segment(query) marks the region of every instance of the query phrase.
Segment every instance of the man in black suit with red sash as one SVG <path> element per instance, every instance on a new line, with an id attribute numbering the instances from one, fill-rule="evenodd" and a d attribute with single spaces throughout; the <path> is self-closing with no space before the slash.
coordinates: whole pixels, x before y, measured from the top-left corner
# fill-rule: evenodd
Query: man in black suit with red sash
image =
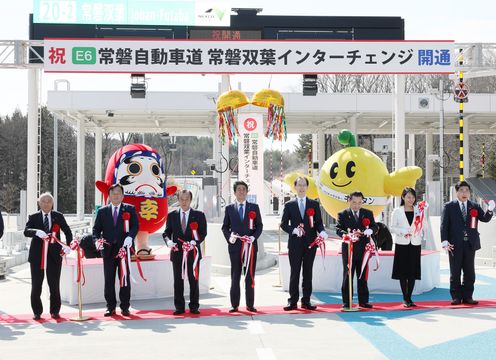
<path id="1" fill-rule="evenodd" d="M 187 274 L 190 290 L 190 300 L 189 305 L 190 313 L 195 314 L 200 314 L 199 307 L 199 271 L 201 256 L 202 258 L 200 245 L 204 240 L 207 234 L 207 225 L 204 213 L 191 208 L 192 194 L 190 190 L 181 190 L 178 194 L 180 209 L 169 213 L 167 217 L 166 228 L 163 234 L 164 240 L 169 248 L 171 248 L 170 257 L 173 266 L 174 284 L 174 302 L 175 308 L 174 315 L 180 315 L 185 313 L 184 284 L 184 278 Z M 186 270 L 182 271 L 185 264 Z"/>
<path id="2" fill-rule="evenodd" d="M 230 298 L 232 307 L 228 312 L 237 312 L 240 301 L 240 280 L 243 267 L 245 272 L 245 287 L 246 309 L 251 312 L 258 312 L 254 305 L 254 293 L 256 264 L 258 247 L 257 239 L 260 237 L 263 227 L 259 206 L 257 204 L 246 201 L 248 190 L 248 185 L 243 181 L 235 181 L 233 189 L 237 201 L 225 207 L 225 215 L 222 227 L 223 234 L 227 242 L 231 265 L 231 279 Z"/>
<path id="3" fill-rule="evenodd" d="M 324 240 L 328 237 L 324 229 L 319 203 L 306 197 L 309 183 L 306 177 L 301 176 L 295 180 L 294 185 L 297 192 L 297 198 L 288 202 L 285 204 L 281 221 L 281 229 L 289 234 L 288 243 L 288 253 L 291 271 L 289 289 L 290 297 L 287 305 L 283 310 L 288 311 L 297 309 L 297 303 L 299 298 L 300 274 L 302 270 L 302 285 L 303 295 L 301 299 L 301 307 L 308 310 L 315 310 L 316 306 L 311 304 L 310 300 L 312 292 L 312 275 L 313 265 L 316 254 L 317 246 L 309 247 L 319 235 Z"/>
<path id="4" fill-rule="evenodd" d="M 93 228 L 93 238 L 97 249 L 102 251 L 104 270 L 104 294 L 107 305 L 107 310 L 103 316 L 114 316 L 117 303 L 115 289 L 116 270 L 119 269 L 119 274 L 129 274 L 130 269 L 128 263 L 119 258 L 119 253 L 121 249 L 128 250 L 133 244 L 133 240 L 136 236 L 139 227 L 137 215 L 134 206 L 122 202 L 124 198 L 124 191 L 122 185 L 118 184 L 113 184 L 108 191 L 110 204 L 99 209 L 96 218 Z M 130 298 L 131 291 L 130 276 L 128 275 L 126 281 L 121 283 L 119 294 L 121 313 L 125 316 L 129 316 Z"/>
<path id="5" fill-rule="evenodd" d="M 53 235 L 60 241 L 60 229 L 65 235 L 66 245 L 70 245 L 72 238 L 72 233 L 62 213 L 53 210 L 53 196 L 49 193 L 42 193 L 38 200 L 40 211 L 30 215 L 26 224 L 24 232 L 24 236 L 32 238 L 30 247 L 28 260 L 30 264 L 31 276 L 32 280 L 31 287 L 31 305 L 34 315 L 34 320 L 40 320 L 43 309 L 41 298 L 43 280 L 46 273 L 48 283 L 50 291 L 50 313 L 52 318 L 56 319 L 60 318 L 59 312 L 61 307 L 60 288 L 60 279 L 62 263 L 62 255 L 70 253 L 70 248 L 56 241 Z"/>

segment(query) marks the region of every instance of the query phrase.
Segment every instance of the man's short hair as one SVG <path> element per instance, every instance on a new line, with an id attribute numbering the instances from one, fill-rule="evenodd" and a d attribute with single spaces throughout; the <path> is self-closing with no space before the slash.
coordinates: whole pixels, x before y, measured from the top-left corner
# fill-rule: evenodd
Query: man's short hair
<path id="1" fill-rule="evenodd" d="M 361 197 L 363 201 L 364 197 L 364 196 L 362 192 L 358 191 L 355 191 L 353 192 L 349 195 L 348 200 L 350 200 L 354 197 Z"/>
<path id="2" fill-rule="evenodd" d="M 465 181 L 460 181 L 455 184 L 455 190 L 458 192 L 461 187 L 467 187 L 471 192 L 471 188 L 469 184 Z"/>
<path id="3" fill-rule="evenodd" d="M 41 194 L 40 195 L 38 199 L 38 202 L 45 198 L 50 198 L 53 203 L 54 201 L 54 199 L 51 193 L 49 192 L 45 192 Z"/>
<path id="4" fill-rule="evenodd" d="M 235 182 L 233 186 L 233 191 L 236 192 L 238 186 L 243 186 L 247 189 L 245 190 L 248 191 L 248 186 L 246 182 L 238 180 L 238 181 Z"/>
<path id="5" fill-rule="evenodd" d="M 190 200 L 192 200 L 193 196 L 192 192 L 191 191 L 186 189 L 179 190 L 177 194 L 178 198 L 183 194 L 189 194 Z"/>
<path id="6" fill-rule="evenodd" d="M 307 177 L 303 176 L 299 176 L 295 179 L 294 184 L 294 186 L 296 186 L 299 180 L 304 179 L 306 183 L 307 186 L 309 186 L 309 181 Z"/>
<path id="7" fill-rule="evenodd" d="M 116 184 L 111 185 L 108 190 L 108 195 L 110 195 L 110 192 L 115 189 L 120 187 L 122 194 L 124 194 L 124 190 L 122 185 L 120 183 L 116 183 Z"/>

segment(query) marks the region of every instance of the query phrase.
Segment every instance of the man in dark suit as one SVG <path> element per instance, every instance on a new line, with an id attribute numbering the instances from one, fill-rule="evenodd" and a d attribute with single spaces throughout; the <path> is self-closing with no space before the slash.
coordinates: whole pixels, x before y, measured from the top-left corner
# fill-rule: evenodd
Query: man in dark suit
<path id="1" fill-rule="evenodd" d="M 223 233 L 227 242 L 231 265 L 231 279 L 230 298 L 232 307 L 228 312 L 237 312 L 240 301 L 240 279 L 243 266 L 243 259 L 250 258 L 250 263 L 245 266 L 245 285 L 246 309 L 251 312 L 258 312 L 254 305 L 254 280 L 258 247 L 257 239 L 261 236 L 263 225 L 258 204 L 250 203 L 246 200 L 248 192 L 248 185 L 243 181 L 235 181 L 233 188 L 236 201 L 225 208 L 225 215 L 222 227 Z M 246 252 L 242 252 L 245 248 Z"/>
<path id="2" fill-rule="evenodd" d="M 118 253 L 121 248 L 130 248 L 133 244 L 133 240 L 136 236 L 139 227 L 138 220 L 134 206 L 129 204 L 123 203 L 124 193 L 122 185 L 116 183 L 109 188 L 108 193 L 111 204 L 99 208 L 93 228 L 93 238 L 97 249 L 102 251 L 104 271 L 104 294 L 107 305 L 107 310 L 103 316 L 111 316 L 115 315 L 116 302 L 115 285 L 116 271 L 121 265 L 121 261 L 117 257 Z M 129 316 L 130 298 L 130 279 L 128 278 L 127 282 L 120 287 L 119 295 L 121 312 L 123 316 Z M 129 217 L 128 229 L 126 229 L 126 223 L 125 218 Z M 129 274 L 129 266 L 126 265 L 127 274 Z M 100 241 L 101 237 L 105 240 L 105 244 Z"/>
<path id="3" fill-rule="evenodd" d="M 310 300 L 312 291 L 312 275 L 313 265 L 316 254 L 317 246 L 309 247 L 319 234 L 325 240 L 328 236 L 324 229 L 319 203 L 306 197 L 309 183 L 306 177 L 301 176 L 295 180 L 294 185 L 297 192 L 297 198 L 288 202 L 285 204 L 281 221 L 281 229 L 289 234 L 288 243 L 288 253 L 291 270 L 289 290 L 290 296 L 288 303 L 283 310 L 288 311 L 297 309 L 297 304 L 299 297 L 300 271 L 303 277 L 302 284 L 303 296 L 301 299 L 301 307 L 308 310 L 315 310 L 316 306 L 311 304 Z"/>
<path id="4" fill-rule="evenodd" d="M 190 300 L 189 305 L 190 313 L 195 314 L 200 314 L 199 307 L 199 271 L 200 261 L 202 257 L 201 252 L 200 245 L 204 240 L 207 234 L 207 223 L 204 213 L 191 208 L 192 194 L 190 190 L 181 190 L 178 194 L 180 209 L 173 212 L 169 213 L 167 217 L 166 228 L 163 234 L 164 240 L 169 248 L 171 248 L 170 257 L 173 266 L 174 282 L 174 302 L 175 308 L 174 315 L 179 315 L 185 313 L 184 282 L 182 275 L 183 249 L 183 243 L 187 247 L 191 249 L 187 255 L 187 274 L 190 290 Z M 195 247 L 197 252 L 197 262 L 195 265 Z"/>
<path id="5" fill-rule="evenodd" d="M 477 228 L 478 221 L 489 222 L 493 215 L 494 205 L 494 201 L 490 201 L 486 212 L 476 203 L 469 200 L 470 196 L 470 185 L 464 181 L 460 181 L 455 186 L 457 199 L 453 201 L 446 203 L 443 210 L 441 221 L 441 235 L 442 247 L 450 253 L 449 257 L 450 271 L 450 291 L 452 299 L 451 305 L 460 305 L 462 302 L 466 304 L 475 305 L 479 302 L 472 298 L 474 289 L 475 275 L 474 258 L 475 260 L 475 252 L 481 248 L 479 233 Z M 460 278 L 463 269 L 463 283 L 461 283 Z"/>
<path id="6" fill-rule="evenodd" d="M 1 211 L 0 213 L 0 239 L 2 238 L 4 231 L 4 225 L 3 218 L 1 214 Z"/>
<path id="7" fill-rule="evenodd" d="M 350 234 L 355 230 L 359 230 L 361 233 L 357 242 L 353 243 L 353 249 L 351 269 L 352 283 L 355 272 L 357 275 L 358 299 L 360 308 L 370 308 L 374 307 L 369 303 L 369 294 L 366 276 L 361 274 L 361 267 L 366 245 L 369 241 L 369 237 L 378 230 L 375 223 L 373 213 L 369 210 L 362 207 L 364 197 L 361 192 L 356 191 L 351 193 L 348 198 L 349 207 L 339 213 L 336 225 L 336 234 L 341 237 L 346 234 Z M 350 308 L 349 293 L 348 256 L 348 244 L 343 241 L 342 248 L 343 278 L 342 291 L 343 308 Z M 369 224 L 367 229 L 363 224 L 365 219 L 368 219 Z"/>
<path id="8" fill-rule="evenodd" d="M 31 276 L 32 280 L 31 287 L 31 305 L 34 315 L 33 320 L 40 320 L 43 309 L 41 298 L 43 280 L 46 272 L 47 280 L 50 291 L 50 313 L 52 318 L 56 319 L 60 318 L 59 312 L 61 307 L 60 288 L 60 279 L 62 263 L 61 251 L 65 254 L 70 253 L 70 248 L 67 246 L 62 247 L 60 244 L 52 240 L 50 235 L 55 224 L 64 232 L 66 243 L 68 246 L 72 240 L 72 233 L 62 213 L 53 210 L 53 196 L 49 193 L 42 193 L 38 200 L 40 211 L 30 215 L 26 224 L 24 232 L 24 236 L 32 238 L 30 246 L 28 260 L 30 264 Z M 57 239 L 60 239 L 60 230 L 56 234 Z"/>

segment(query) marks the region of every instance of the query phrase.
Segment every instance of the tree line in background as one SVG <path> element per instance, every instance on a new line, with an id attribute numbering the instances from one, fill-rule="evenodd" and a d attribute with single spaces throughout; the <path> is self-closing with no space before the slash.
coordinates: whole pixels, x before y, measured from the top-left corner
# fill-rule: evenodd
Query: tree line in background
<path id="1" fill-rule="evenodd" d="M 144 134 L 128 133 L 110 134 L 104 133 L 102 145 L 102 173 L 104 177 L 107 162 L 111 155 L 120 147 L 131 143 L 144 143 L 156 149 L 166 161 L 167 173 L 171 178 L 175 175 L 210 174 L 212 173 L 204 161 L 213 157 L 212 137 L 176 137 L 177 152 L 169 152 L 166 141 L 158 134 Z M 27 161 L 27 115 L 23 115 L 19 110 L 10 115 L 0 118 L 0 211 L 19 212 L 19 192 L 26 187 Z M 76 201 L 76 133 L 74 128 L 65 122 L 58 121 L 58 210 L 67 213 L 75 213 Z M 269 181 L 280 177 L 281 165 L 283 175 L 296 170 L 307 174 L 309 152 L 311 152 L 311 134 L 301 134 L 294 151 L 281 151 L 276 143 L 264 152 L 264 178 Z M 319 91 L 329 93 L 348 92 L 369 93 L 390 93 L 394 85 L 391 75 L 321 75 L 319 79 Z M 53 136 L 54 118 L 44 106 L 41 110 L 42 155 L 41 160 L 41 191 L 53 191 Z M 485 143 L 485 176 L 496 178 L 496 140 L 491 135 L 472 135 L 470 143 L 471 166 L 470 171 L 471 177 L 482 173 L 482 144 Z M 94 134 L 87 134 L 85 140 L 85 212 L 91 212 L 94 207 Z M 445 177 L 457 178 L 459 173 L 458 135 L 445 135 L 444 140 Z M 447 75 L 407 75 L 405 89 L 407 93 L 427 93 L 442 79 L 448 82 Z M 472 93 L 491 93 L 496 91 L 496 76 L 467 80 Z M 423 169 L 425 162 L 425 139 L 423 135 L 416 135 L 415 148 L 415 164 Z M 374 138 L 388 136 L 363 134 L 358 136 L 358 145 L 373 151 Z M 237 174 L 237 148 L 231 145 L 229 168 L 233 176 Z M 327 153 L 331 154 L 340 149 L 335 135 L 326 137 Z M 433 153 L 439 153 L 439 136 L 435 135 L 433 141 Z M 425 187 L 423 176 L 417 184 L 417 190 L 423 194 Z M 388 168 L 391 172 L 393 158 L 390 153 L 386 160 Z M 434 178 L 439 176 L 439 167 L 434 165 Z"/>

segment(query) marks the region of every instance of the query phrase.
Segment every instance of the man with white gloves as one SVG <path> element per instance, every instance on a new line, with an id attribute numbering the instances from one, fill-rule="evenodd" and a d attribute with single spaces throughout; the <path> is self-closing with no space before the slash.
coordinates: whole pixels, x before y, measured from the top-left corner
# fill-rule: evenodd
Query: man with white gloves
<path id="1" fill-rule="evenodd" d="M 479 303 L 472 297 L 474 289 L 475 277 L 475 252 L 481 248 L 478 226 L 478 221 L 489 222 L 493 215 L 495 204 L 493 200 L 489 201 L 487 208 L 485 212 L 478 204 L 469 200 L 471 188 L 467 182 L 461 181 L 455 185 L 457 199 L 445 204 L 441 219 L 441 235 L 442 247 L 449 252 L 450 276 L 450 292 L 452 299 L 451 305 L 458 305 L 462 304 L 475 305 Z M 463 284 L 461 280 L 461 273 L 463 269 Z"/>
<path id="2" fill-rule="evenodd" d="M 115 284 L 116 272 L 120 267 L 122 262 L 117 257 L 119 250 L 123 247 L 128 249 L 133 246 L 133 240 L 136 236 L 139 226 L 138 219 L 134 205 L 123 203 L 124 195 L 124 191 L 121 184 L 114 184 L 109 187 L 108 193 L 111 204 L 102 207 L 98 210 L 93 229 L 93 239 L 97 250 L 102 251 L 105 283 L 104 292 L 105 299 L 107 303 L 107 310 L 103 316 L 111 316 L 115 315 L 116 302 Z M 131 291 L 129 280 L 119 289 L 119 295 L 121 312 L 123 316 L 129 316 L 130 298 Z M 130 267 L 126 260 L 126 266 Z M 129 275 L 129 269 L 128 267 L 127 272 Z"/>
<path id="3" fill-rule="evenodd" d="M 231 280 L 230 297 L 231 305 L 230 312 L 237 312 L 240 301 L 240 281 L 243 268 L 245 272 L 245 289 L 246 309 L 251 312 L 258 312 L 254 305 L 254 289 L 255 283 L 254 279 L 255 275 L 258 246 L 257 240 L 262 233 L 263 227 L 259 206 L 246 200 L 248 192 L 248 185 L 243 181 L 236 181 L 233 186 L 234 194 L 236 198 L 235 202 L 226 206 L 222 229 L 225 238 L 228 243 L 228 250 L 230 258 L 231 268 Z"/>
<path id="4" fill-rule="evenodd" d="M 297 309 L 297 304 L 299 296 L 300 273 L 302 269 L 302 289 L 301 308 L 309 310 L 315 310 L 316 306 L 311 304 L 310 300 L 312 292 L 312 273 L 313 265 L 316 254 L 316 246 L 309 248 L 310 244 L 319 236 L 325 240 L 328 236 L 324 229 L 319 202 L 306 197 L 309 183 L 306 177 L 301 176 L 295 180 L 294 185 L 297 195 L 295 199 L 286 203 L 284 207 L 280 226 L 282 230 L 289 234 L 288 241 L 288 253 L 291 270 L 290 279 L 288 304 L 284 308 L 285 312 Z"/>
<path id="5" fill-rule="evenodd" d="M 174 302 L 175 308 L 174 315 L 180 315 L 185 313 L 184 284 L 182 264 L 184 256 L 186 256 L 187 275 L 190 289 L 190 297 L 189 308 L 191 314 L 200 314 L 199 307 L 199 269 L 201 257 L 201 249 L 199 245 L 203 242 L 207 234 L 207 224 L 205 216 L 203 212 L 195 210 L 190 207 L 192 199 L 192 192 L 188 190 L 182 190 L 178 192 L 178 197 L 180 208 L 175 211 L 169 213 L 167 217 L 166 228 L 162 236 L 167 245 L 171 250 L 169 255 L 173 265 L 174 287 Z"/>
<path id="6" fill-rule="evenodd" d="M 70 248 L 55 241 L 53 235 L 60 240 L 60 229 L 64 232 L 65 238 L 65 242 L 68 246 L 72 240 L 72 233 L 62 213 L 53 210 L 53 196 L 49 193 L 42 193 L 38 200 L 40 211 L 30 215 L 24 231 L 24 235 L 32 238 L 29 250 L 29 255 L 28 260 L 30 264 L 31 276 L 32 281 L 31 286 L 31 305 L 34 315 L 33 320 L 40 320 L 43 309 L 41 298 L 42 289 L 42 285 L 45 275 L 50 289 L 50 313 L 52 318 L 56 319 L 60 318 L 59 312 L 61 307 L 60 286 L 59 287 L 62 263 L 61 250 L 66 254 L 70 252 Z"/>

